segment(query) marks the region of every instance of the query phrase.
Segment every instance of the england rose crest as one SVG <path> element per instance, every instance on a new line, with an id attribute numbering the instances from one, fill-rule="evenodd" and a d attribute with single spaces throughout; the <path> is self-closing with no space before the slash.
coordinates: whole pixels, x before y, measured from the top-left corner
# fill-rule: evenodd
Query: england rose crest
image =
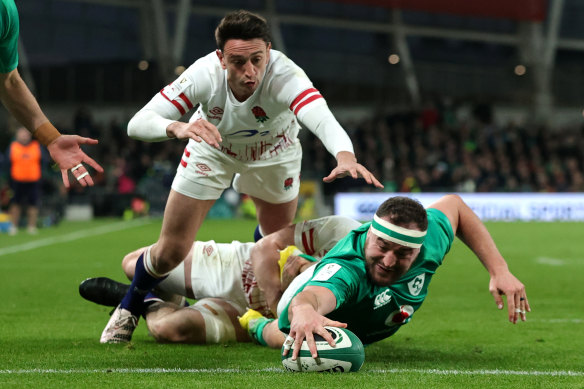
<path id="1" fill-rule="evenodd" d="M 294 178 L 290 177 L 286 179 L 285 178 L 284 184 L 284 188 L 285 190 L 289 190 L 292 187 L 293 183 L 293 179 Z"/>
<path id="2" fill-rule="evenodd" d="M 269 118 L 265 112 L 261 107 L 257 106 L 256 106 L 252 108 L 252 112 L 254 115 L 257 121 L 262 123 L 269 119 Z"/>

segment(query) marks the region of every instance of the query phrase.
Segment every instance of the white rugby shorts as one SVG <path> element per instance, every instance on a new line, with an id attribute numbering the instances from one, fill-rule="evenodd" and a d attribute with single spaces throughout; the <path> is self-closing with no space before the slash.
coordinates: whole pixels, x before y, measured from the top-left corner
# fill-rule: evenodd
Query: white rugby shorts
<path id="1" fill-rule="evenodd" d="M 235 241 L 231 243 L 217 243 L 213 241 L 196 241 L 191 251 L 185 260 L 169 273 L 168 277 L 161 282 L 158 287 L 163 291 L 181 295 L 199 300 L 205 298 L 218 298 L 230 301 L 239 311 L 245 311 L 247 303 L 243 288 L 242 274 L 244 263 L 249 257 L 249 252 L 255 243 L 242 243 Z"/>
<path id="2" fill-rule="evenodd" d="M 299 192 L 302 148 L 297 138 L 294 143 L 274 157 L 265 160 L 247 161 L 241 161 L 231 157 L 203 142 L 189 141 L 179 165 L 172 185 L 172 189 L 188 197 L 203 200 L 214 200 L 219 198 L 224 190 L 230 186 L 233 179 L 233 187 L 237 192 L 247 194 L 273 204 L 285 203 L 291 201 L 297 197 Z"/>

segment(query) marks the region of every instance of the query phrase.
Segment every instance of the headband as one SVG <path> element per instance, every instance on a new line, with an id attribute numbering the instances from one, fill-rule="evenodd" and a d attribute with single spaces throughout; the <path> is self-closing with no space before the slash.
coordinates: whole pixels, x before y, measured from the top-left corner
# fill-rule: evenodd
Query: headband
<path id="1" fill-rule="evenodd" d="M 423 244 L 426 233 L 426 231 L 422 231 L 409 229 L 395 225 L 379 217 L 375 213 L 371 226 L 371 231 L 379 237 L 399 244 L 407 247 L 416 248 L 420 248 Z"/>

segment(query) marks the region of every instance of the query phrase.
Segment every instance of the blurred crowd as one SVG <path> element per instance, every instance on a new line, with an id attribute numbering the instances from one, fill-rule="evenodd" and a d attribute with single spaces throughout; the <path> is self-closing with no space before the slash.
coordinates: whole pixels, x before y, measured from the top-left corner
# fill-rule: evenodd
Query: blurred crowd
<path id="1" fill-rule="evenodd" d="M 503 126 L 494 124 L 489 106 L 476 106 L 462 114 L 452 106 L 427 103 L 422 110 L 380 115 L 365 120 L 341 122 L 353 141 L 357 158 L 383 182 L 387 192 L 584 192 L 584 128 L 553 129 L 509 123 Z M 91 112 L 80 108 L 75 114 L 72 133 L 99 139 L 100 144 L 85 150 L 105 168 L 105 174 L 93 174 L 96 186 L 90 190 L 74 187 L 66 192 L 60 182 L 60 173 L 51 168 L 47 157 L 43 172 L 43 193 L 49 197 L 43 203 L 57 208 L 68 203 L 93 203 L 96 215 L 121 215 L 127 208 L 136 206 L 135 199 L 143 199 L 153 212 L 162 212 L 173 177 L 186 143 L 178 141 L 148 143 L 130 139 L 126 132 L 126 122 L 113 120 L 107 125 L 96 124 Z M 302 130 L 303 158 L 302 179 L 315 179 L 319 181 L 335 167 L 335 162 L 318 139 L 307 130 Z M 346 179 L 324 186 L 325 196 L 341 191 L 367 191 L 372 189 L 362 181 Z M 6 155 L 0 155 L 0 204 L 4 210 L 9 202 Z M 7 144 L 1 144 L 0 152 L 7 151 Z"/>
<path id="2" fill-rule="evenodd" d="M 500 126 L 493 123 L 491 108 L 487 105 L 478 105 L 462 112 L 449 105 L 438 105 L 429 102 L 421 111 L 389 114 L 362 121 L 343 123 L 353 140 L 357 159 L 366 166 L 384 183 L 386 191 L 395 192 L 584 192 L 584 127 L 552 129 L 539 126 L 527 126 L 510 123 Z M 318 176 L 324 176 L 334 165 L 318 140 L 310 135 L 310 140 L 303 143 L 304 153 L 303 174 L 311 170 Z M 366 186 L 355 188 L 359 183 L 353 184 L 347 180 L 328 191 L 334 192 L 343 189 L 367 190 Z"/>

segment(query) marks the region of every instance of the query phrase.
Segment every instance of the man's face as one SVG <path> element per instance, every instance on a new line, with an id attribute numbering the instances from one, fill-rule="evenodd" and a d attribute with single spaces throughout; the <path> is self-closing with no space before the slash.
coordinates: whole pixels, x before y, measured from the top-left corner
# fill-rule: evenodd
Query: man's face
<path id="1" fill-rule="evenodd" d="M 243 40 L 237 39 L 230 39 L 225 44 L 223 51 L 217 50 L 217 54 L 220 60 L 222 67 L 227 70 L 227 80 L 231 90 L 238 101 L 244 101 L 252 95 L 258 87 L 262 80 L 265 74 L 266 67 L 269 61 L 269 51 L 271 47 L 270 43 L 266 44 L 262 39 Z"/>
<path id="2" fill-rule="evenodd" d="M 367 272 L 371 279 L 376 285 L 383 286 L 388 286 L 393 283 L 403 276 L 410 268 L 420 251 L 420 248 L 410 248 L 388 240 L 379 237 L 369 230 L 367 234 L 365 245 L 365 256 Z M 415 225 L 404 226 L 410 229 L 417 229 Z"/>

